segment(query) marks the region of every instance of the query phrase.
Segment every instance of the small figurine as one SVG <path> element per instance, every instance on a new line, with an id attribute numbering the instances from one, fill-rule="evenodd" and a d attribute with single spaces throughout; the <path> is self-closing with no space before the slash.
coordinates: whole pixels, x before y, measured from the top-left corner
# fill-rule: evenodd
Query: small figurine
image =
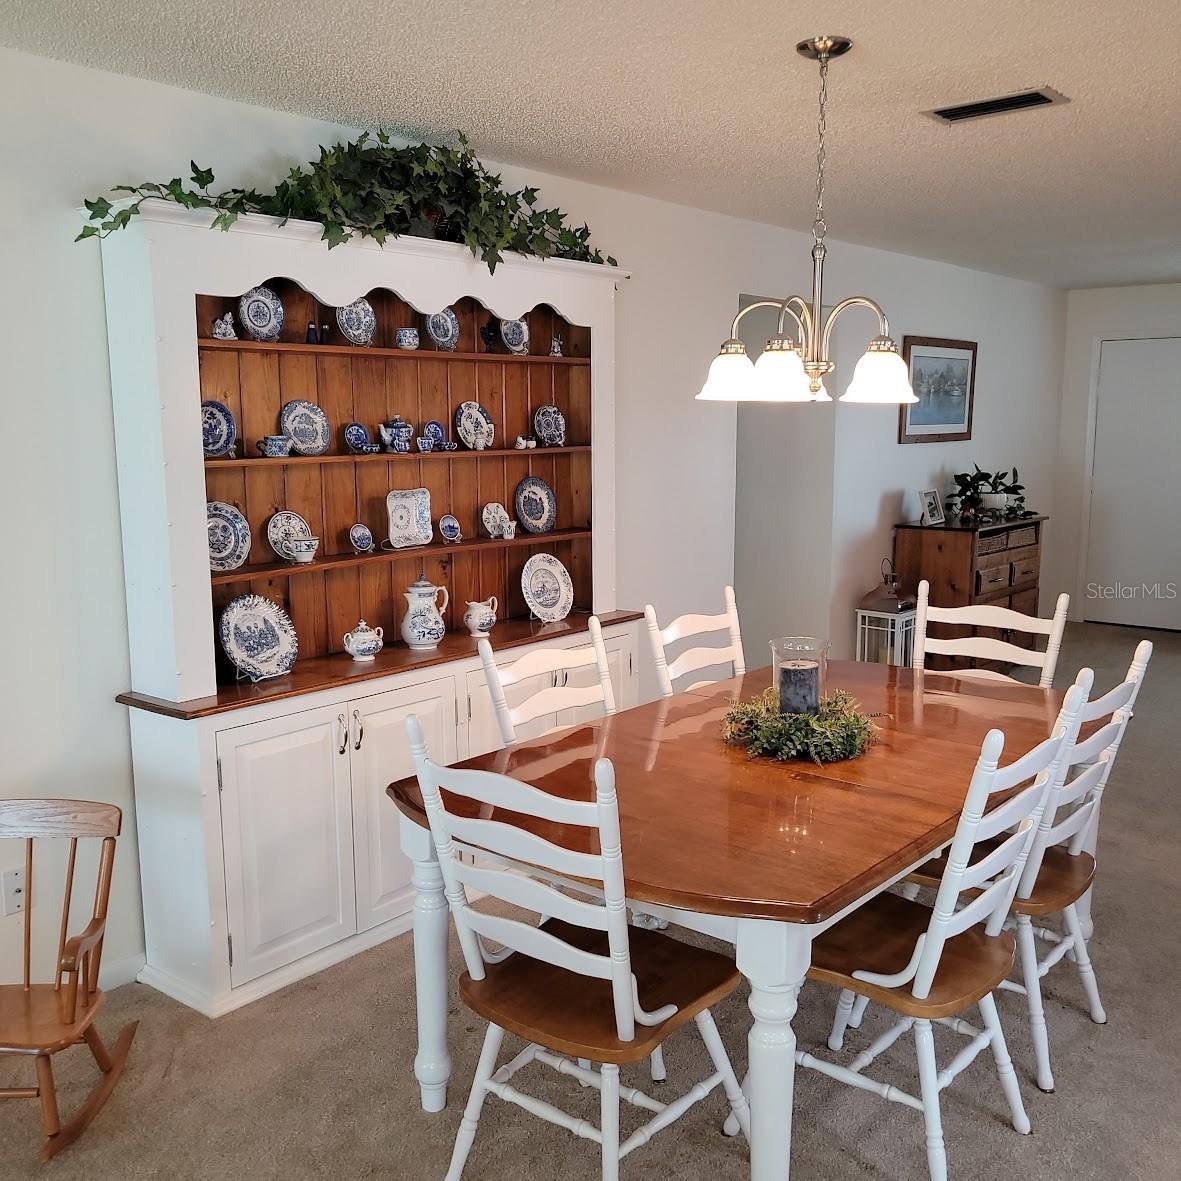
<path id="1" fill-rule="evenodd" d="M 213 339 L 231 340 L 238 339 L 233 323 L 233 312 L 226 312 L 224 316 L 215 319 L 213 325 Z"/>
<path id="2" fill-rule="evenodd" d="M 330 328 L 328 323 L 323 323 L 320 328 L 319 339 L 319 344 L 329 344 L 329 338 Z"/>
<path id="3" fill-rule="evenodd" d="M 553 335 L 551 339 L 551 346 L 549 355 L 552 357 L 563 357 L 562 346 L 562 337 L 559 335 Z"/>
<path id="4" fill-rule="evenodd" d="M 494 345 L 498 335 L 498 329 L 495 321 L 490 319 L 485 325 L 480 328 L 479 333 L 480 337 L 484 344 L 484 351 L 491 354 L 494 350 Z"/>
<path id="5" fill-rule="evenodd" d="M 319 337 L 316 326 L 314 322 L 308 322 L 305 339 L 305 343 L 312 344 L 316 344 L 320 343 Z"/>

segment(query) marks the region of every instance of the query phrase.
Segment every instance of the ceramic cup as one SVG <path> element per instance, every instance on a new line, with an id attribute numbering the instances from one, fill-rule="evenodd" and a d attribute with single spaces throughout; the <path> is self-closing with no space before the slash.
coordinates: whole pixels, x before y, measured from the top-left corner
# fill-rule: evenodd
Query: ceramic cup
<path id="1" fill-rule="evenodd" d="M 411 449 L 409 439 L 402 439 L 398 438 L 393 440 L 391 447 L 394 452 L 399 453 L 408 453 Z"/>
<path id="2" fill-rule="evenodd" d="M 366 442 L 359 445 L 356 449 L 356 453 L 365 455 L 378 454 L 382 451 L 381 444 L 374 442 Z"/>
<path id="3" fill-rule="evenodd" d="M 285 435 L 268 435 L 256 442 L 256 447 L 260 454 L 266 457 L 289 457 L 293 440 Z"/>
<path id="4" fill-rule="evenodd" d="M 524 436 L 518 435 L 514 444 L 514 449 L 526 449 L 528 446 L 528 441 Z"/>
<path id="5" fill-rule="evenodd" d="M 421 452 L 430 452 L 434 450 L 434 442 L 433 438 L 425 437 L 418 437 L 416 440 L 417 449 Z"/>
<path id="6" fill-rule="evenodd" d="M 306 564 L 312 562 L 318 548 L 319 541 L 318 537 L 288 539 L 283 545 L 283 551 L 291 560 L 299 564 Z"/>
<path id="7" fill-rule="evenodd" d="M 509 521 L 502 524 L 502 535 L 504 539 L 514 539 L 518 522 Z"/>
<path id="8" fill-rule="evenodd" d="M 417 329 L 413 328 L 400 328 L 396 330 L 395 337 L 396 346 L 400 349 L 407 350 L 416 350 L 419 346 L 419 333 Z"/>

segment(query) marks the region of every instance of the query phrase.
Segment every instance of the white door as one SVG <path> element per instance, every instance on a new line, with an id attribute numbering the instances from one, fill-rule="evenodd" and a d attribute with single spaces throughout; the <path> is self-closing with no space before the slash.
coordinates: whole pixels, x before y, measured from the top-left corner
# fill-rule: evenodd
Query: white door
<path id="1" fill-rule="evenodd" d="M 635 695 L 632 691 L 631 679 L 634 671 L 634 661 L 630 637 L 605 638 L 605 645 L 617 710 L 623 710 L 635 704 Z M 555 722 L 559 726 L 571 726 L 602 717 L 602 704 L 596 704 L 558 711 Z M 598 683 L 598 671 L 593 665 L 558 673 L 558 683 L 574 687 L 589 687 Z"/>
<path id="2" fill-rule="evenodd" d="M 352 813 L 346 715 L 343 709 L 327 707 L 221 732 L 217 735 L 228 918 L 231 941 L 231 984 L 235 987 L 345 938 L 356 930 L 353 860 Z"/>
<path id="3" fill-rule="evenodd" d="M 1181 529 L 1176 512 L 1181 502 L 1181 466 L 1177 463 L 1181 438 L 1181 338 L 1160 339 L 1103 341 L 1101 346 L 1083 614 L 1087 620 L 1144 627 L 1181 629 Z"/>
<path id="4" fill-rule="evenodd" d="M 499 749 L 503 745 L 495 715 L 495 711 L 482 669 L 467 673 L 468 704 L 468 732 L 467 757 L 473 757 Z M 511 708 L 544 689 L 554 687 L 554 674 L 548 672 L 526 679 L 505 689 L 506 698 Z M 537 737 L 557 727 L 556 714 L 549 713 L 517 728 L 517 737 L 521 739 Z"/>
<path id="5" fill-rule="evenodd" d="M 421 722 L 429 755 L 436 762 L 446 764 L 456 761 L 456 707 L 454 678 L 448 677 L 415 686 L 394 690 L 349 702 L 354 846 L 358 930 L 362 931 L 409 912 L 413 906 L 412 866 L 399 847 L 398 809 L 385 791 L 390 783 L 415 773 L 405 728 L 406 717 L 414 713 Z"/>

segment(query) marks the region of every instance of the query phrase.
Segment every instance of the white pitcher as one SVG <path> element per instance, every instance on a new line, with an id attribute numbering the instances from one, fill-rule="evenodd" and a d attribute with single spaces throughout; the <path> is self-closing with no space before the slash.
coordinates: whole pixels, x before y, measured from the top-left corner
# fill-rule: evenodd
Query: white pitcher
<path id="1" fill-rule="evenodd" d="M 436 586 L 425 579 L 424 574 L 404 592 L 409 607 L 401 623 L 401 634 L 410 649 L 425 651 L 436 648 L 445 635 L 446 628 L 442 613 L 449 605 L 449 593 L 445 586 Z M 441 606 L 437 605 L 437 598 L 440 591 L 444 595 Z"/>
<path id="2" fill-rule="evenodd" d="M 496 622 L 497 598 L 493 596 L 482 602 L 467 602 L 467 609 L 464 614 L 463 621 L 471 636 L 479 638 L 491 631 Z"/>

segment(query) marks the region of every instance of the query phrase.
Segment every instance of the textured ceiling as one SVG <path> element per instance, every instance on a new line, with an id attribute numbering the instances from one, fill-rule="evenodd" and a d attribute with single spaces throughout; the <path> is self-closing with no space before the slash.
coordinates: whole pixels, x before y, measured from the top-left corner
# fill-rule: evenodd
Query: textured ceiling
<path id="1" fill-rule="evenodd" d="M 0 42 L 35 53 L 352 125 L 380 125 L 411 135 L 438 136 L 463 127 L 482 156 L 801 229 L 810 224 L 816 69 L 795 56 L 795 41 L 821 31 L 850 35 L 857 47 L 831 68 L 829 224 L 834 237 L 1067 286 L 1181 280 L 1181 84 L 1181 10 L 1174 0 L 991 0 L 794 3 L 777 0 L 602 0 L 540 4 L 526 0 L 342 0 L 244 4 L 233 0 L 0 0 Z M 941 126 L 920 111 L 1046 84 L 1069 96 L 1071 103 L 955 127 Z M 1126 51 L 1118 43 L 1131 30 L 1137 41 Z"/>

